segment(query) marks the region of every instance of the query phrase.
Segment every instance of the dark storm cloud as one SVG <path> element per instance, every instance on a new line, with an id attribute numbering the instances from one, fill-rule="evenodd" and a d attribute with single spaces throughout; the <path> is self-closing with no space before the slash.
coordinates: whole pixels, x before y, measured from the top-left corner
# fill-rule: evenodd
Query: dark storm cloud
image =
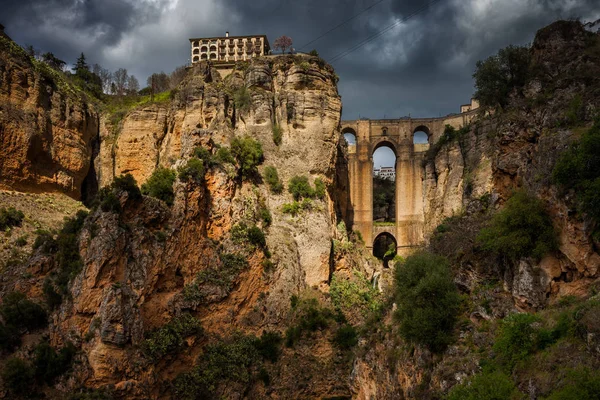
<path id="1" fill-rule="evenodd" d="M 473 90 L 472 74 L 476 60 L 487 57 L 508 44 L 525 44 L 532 41 L 536 30 L 559 18 L 579 17 L 588 20 L 600 17 L 595 7 L 597 0 L 438 0 L 434 2 L 430 0 L 252 0 L 33 0 L 27 1 L 1 0 L 0 22 L 6 25 L 8 33 L 21 44 L 29 43 L 58 55 L 72 62 L 80 51 L 85 51 L 88 58 L 112 69 L 124 67 L 135 73 L 142 83 L 150 73 L 162 70 L 169 71 L 189 58 L 188 38 L 221 35 L 227 30 L 233 35 L 267 34 L 271 41 L 283 34 L 293 37 L 296 50 L 308 51 L 314 48 L 335 67 L 340 79 L 339 87 L 344 106 L 344 118 L 370 117 L 435 116 L 457 111 L 460 104 L 468 102 Z M 363 41 L 365 45 L 348 52 Z M 338 29 L 327 32 L 343 23 Z"/>

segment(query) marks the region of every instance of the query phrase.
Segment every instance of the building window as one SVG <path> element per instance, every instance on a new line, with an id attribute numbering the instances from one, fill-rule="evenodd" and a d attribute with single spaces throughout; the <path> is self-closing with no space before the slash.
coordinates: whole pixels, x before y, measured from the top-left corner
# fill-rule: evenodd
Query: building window
<path id="1" fill-rule="evenodd" d="M 201 59 L 204 60 L 206 60 L 208 56 L 207 55 L 206 53 L 205 53 L 201 55 Z"/>
<path id="2" fill-rule="evenodd" d="M 194 41 L 193 43 L 193 47 L 198 47 L 199 43 L 198 41 Z"/>
<path id="3" fill-rule="evenodd" d="M 199 50 L 197 48 L 193 50 L 193 54 L 199 54 Z"/>
<path id="4" fill-rule="evenodd" d="M 194 56 L 193 61 L 194 62 L 198 62 L 199 61 L 199 57 L 198 56 Z"/>

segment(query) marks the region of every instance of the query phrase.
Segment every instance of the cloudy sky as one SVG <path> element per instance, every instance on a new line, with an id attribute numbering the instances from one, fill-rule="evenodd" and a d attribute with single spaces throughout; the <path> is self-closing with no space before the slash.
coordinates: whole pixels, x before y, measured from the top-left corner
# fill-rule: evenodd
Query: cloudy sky
<path id="1" fill-rule="evenodd" d="M 325 60 L 331 61 L 340 77 L 339 88 L 343 98 L 343 119 L 413 116 L 438 116 L 458 111 L 460 104 L 467 103 L 473 91 L 472 75 L 475 62 L 492 54 L 507 44 L 525 44 L 531 42 L 536 30 L 557 19 L 578 17 L 585 21 L 600 19 L 596 0 L 240 0 L 0 0 L 0 22 L 6 26 L 6 32 L 21 45 L 30 44 L 72 63 L 80 52 L 84 52 L 90 63 L 98 63 L 112 71 L 122 66 L 144 83 L 151 72 L 169 71 L 189 61 L 189 37 L 222 36 L 227 29 L 232 35 L 267 34 L 271 41 L 283 34 L 293 37 L 295 49 L 308 51 L 315 48 Z M 313 41 L 346 20 L 344 25 Z M 335 57 L 355 48 L 344 57 Z"/>

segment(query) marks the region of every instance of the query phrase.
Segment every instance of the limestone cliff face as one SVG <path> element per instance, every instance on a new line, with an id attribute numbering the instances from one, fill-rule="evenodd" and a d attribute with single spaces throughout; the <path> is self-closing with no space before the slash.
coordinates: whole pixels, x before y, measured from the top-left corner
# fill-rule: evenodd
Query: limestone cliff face
<path id="1" fill-rule="evenodd" d="M 0 185 L 5 188 L 36 192 L 50 191 L 66 193 L 77 198 L 81 195 L 81 188 L 89 169 L 92 155 L 92 142 L 98 133 L 98 115 L 82 93 L 66 82 L 65 78 L 45 65 L 31 60 L 15 43 L 3 36 L 0 40 L 0 146 L 2 150 L 0 157 Z"/>
<path id="2" fill-rule="evenodd" d="M 69 339 L 82 347 L 85 363 L 77 372 L 77 380 L 96 387 L 115 383 L 119 395 L 134 398 L 160 397 L 158 381 L 173 378 L 193 364 L 198 350 L 182 355 L 174 366 L 154 365 L 147 362 L 136 347 L 148 331 L 161 326 L 184 311 L 195 311 L 209 335 L 227 335 L 237 330 L 260 333 L 265 328 L 279 330 L 289 311 L 290 296 L 312 286 L 326 287 L 331 273 L 332 239 L 336 235 L 334 204 L 328 194 L 324 200 L 315 200 L 311 209 L 294 218 L 282 212 L 282 205 L 293 201 L 290 193 L 272 194 L 262 182 L 242 182 L 231 165 L 208 170 L 204 186 L 176 183 L 174 205 L 170 208 L 152 198 L 132 200 L 125 191 L 118 197 L 124 211 L 121 215 L 97 210 L 88 220 L 79 239 L 84 268 L 71 285 L 72 301 L 63 305 L 53 326 L 53 339 L 57 344 Z M 158 165 L 174 168 L 184 164 L 196 147 L 228 146 L 234 137 L 248 135 L 261 142 L 264 152 L 263 166 L 275 166 L 283 183 L 296 175 L 307 175 L 311 181 L 320 176 L 330 187 L 334 182 L 341 106 L 332 69 L 315 58 L 304 58 L 279 57 L 253 62 L 222 80 L 219 74 L 205 66 L 195 67 L 169 103 L 144 106 L 131 111 L 115 124 L 106 116 L 101 120 L 99 150 L 93 163 L 100 186 L 109 184 L 114 176 L 131 173 L 142 185 Z M 238 222 L 259 223 L 257 208 L 260 203 L 269 208 L 273 219 L 269 227 L 263 225 L 273 265 L 271 272 L 264 272 L 265 255 L 256 248 L 247 248 L 249 266 L 234 281 L 231 293 L 218 286 L 203 287 L 203 302 L 190 301 L 182 293 L 184 288 L 193 285 L 199 273 L 213 267 L 221 252 L 240 252 L 240 244 L 232 240 L 230 231 Z M 237 107 L 232 94 L 245 87 L 251 98 L 248 107 Z M 273 125 L 279 125 L 284 133 L 280 146 L 273 142 Z M 329 381 L 344 370 L 324 372 L 314 383 Z M 313 367 L 329 362 L 330 350 Z M 290 389 L 288 377 L 279 383 L 285 391 Z M 333 389 L 323 382 L 322 394 Z"/>

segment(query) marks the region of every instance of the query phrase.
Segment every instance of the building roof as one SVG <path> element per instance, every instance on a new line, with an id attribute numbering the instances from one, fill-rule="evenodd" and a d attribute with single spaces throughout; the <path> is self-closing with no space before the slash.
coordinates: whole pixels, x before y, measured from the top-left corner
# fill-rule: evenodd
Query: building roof
<path id="1" fill-rule="evenodd" d="M 234 39 L 239 38 L 258 37 L 262 37 L 266 39 L 267 39 L 267 35 L 261 34 L 263 35 L 251 35 L 233 36 L 229 36 L 211 37 L 191 38 L 189 40 L 190 42 L 199 40 L 203 40 L 224 39 Z"/>

